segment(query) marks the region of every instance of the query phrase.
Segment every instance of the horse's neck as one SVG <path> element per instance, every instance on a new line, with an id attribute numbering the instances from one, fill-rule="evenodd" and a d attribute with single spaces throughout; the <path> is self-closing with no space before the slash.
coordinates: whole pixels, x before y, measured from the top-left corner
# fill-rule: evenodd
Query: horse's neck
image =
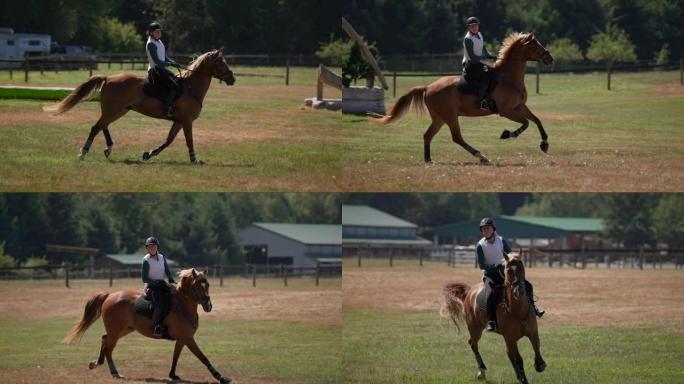
<path id="1" fill-rule="evenodd" d="M 201 67 L 199 67 L 190 74 L 189 78 L 192 90 L 191 91 L 193 96 L 201 102 L 202 102 L 206 94 L 211 83 L 212 77 L 209 71 Z"/>
<path id="2" fill-rule="evenodd" d="M 516 318 L 525 318 L 529 310 L 529 300 L 527 294 L 522 295 L 518 300 L 514 298 L 511 290 L 512 288 L 508 287 L 506 291 L 506 297 L 507 305 L 509 309 L 511 315 Z"/>
<path id="3" fill-rule="evenodd" d="M 502 63 L 497 69 L 497 73 L 501 80 L 510 83 L 519 89 L 524 89 L 524 79 L 526 68 L 526 61 L 518 59 L 509 58 Z"/>
<path id="4" fill-rule="evenodd" d="M 192 299 L 188 296 L 182 293 L 178 292 L 176 296 L 180 305 L 181 311 L 186 318 L 194 324 L 196 324 L 198 317 L 197 307 L 198 305 L 197 301 Z"/>

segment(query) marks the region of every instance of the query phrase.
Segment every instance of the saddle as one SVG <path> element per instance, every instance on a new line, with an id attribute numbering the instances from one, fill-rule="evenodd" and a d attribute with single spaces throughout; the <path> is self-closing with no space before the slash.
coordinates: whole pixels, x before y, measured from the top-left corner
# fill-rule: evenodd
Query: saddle
<path id="1" fill-rule="evenodd" d="M 476 302 L 477 308 L 486 313 L 487 309 L 487 294 L 489 291 L 489 287 L 484 289 L 480 290 L 476 298 Z M 502 301 L 503 295 L 501 294 L 503 286 L 498 285 L 493 288 L 492 294 L 498 295 L 497 300 L 497 306 Z"/>
<path id="2" fill-rule="evenodd" d="M 486 72 L 485 79 L 481 80 L 475 80 L 471 79 L 465 74 L 460 77 L 457 86 L 459 93 L 464 94 L 478 95 L 479 88 L 482 82 L 487 82 L 487 88 L 484 96 L 489 99 L 490 109 L 496 114 L 498 111 L 495 100 L 489 97 L 491 93 L 496 87 L 496 77 L 494 68 L 491 68 Z"/>
<path id="3" fill-rule="evenodd" d="M 154 308 L 152 299 L 145 294 L 138 297 L 134 303 L 134 310 L 136 314 L 149 318 L 151 321 L 153 318 L 153 314 Z M 169 302 L 165 309 L 162 313 L 162 321 L 169 314 L 173 307 L 173 299 L 174 294 L 173 293 L 169 295 Z M 168 333 L 166 327 L 162 336 L 167 339 L 173 340 Z"/>
<path id="4" fill-rule="evenodd" d="M 143 85 L 143 91 L 144 95 L 157 99 L 163 103 L 165 101 L 166 93 L 167 93 L 165 88 L 161 86 L 156 86 L 150 80 L 149 76 L 145 78 Z M 185 89 L 184 80 L 178 76 L 174 75 L 175 78 L 178 85 L 176 91 L 176 95 L 173 100 L 173 102 L 183 95 Z"/>

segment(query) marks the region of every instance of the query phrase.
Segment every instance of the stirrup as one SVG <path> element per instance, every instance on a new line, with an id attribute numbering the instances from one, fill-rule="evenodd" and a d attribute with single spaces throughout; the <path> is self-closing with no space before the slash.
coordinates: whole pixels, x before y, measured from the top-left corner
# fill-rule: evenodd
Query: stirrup
<path id="1" fill-rule="evenodd" d="M 488 332 L 492 332 L 496 331 L 497 327 L 495 322 L 490 320 L 490 321 L 487 322 L 485 330 Z"/>
<path id="2" fill-rule="evenodd" d="M 482 110 L 490 110 L 489 105 L 489 104 L 486 98 L 484 98 L 480 103 L 479 109 L 480 108 Z"/>
<path id="3" fill-rule="evenodd" d="M 542 318 L 542 317 L 545 313 L 545 311 L 540 309 L 536 307 L 536 305 L 535 304 L 534 309 L 535 313 L 538 318 Z"/>
<path id="4" fill-rule="evenodd" d="M 153 328 L 153 334 L 156 336 L 163 336 L 164 330 L 162 325 L 160 324 L 156 324 Z"/>

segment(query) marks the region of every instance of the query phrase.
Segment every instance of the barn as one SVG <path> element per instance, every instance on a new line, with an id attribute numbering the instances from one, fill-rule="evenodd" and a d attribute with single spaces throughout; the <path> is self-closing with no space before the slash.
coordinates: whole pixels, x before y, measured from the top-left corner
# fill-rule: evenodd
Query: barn
<path id="1" fill-rule="evenodd" d="M 341 229 L 339 225 L 321 224 L 267 223 L 253 223 L 240 231 L 240 243 L 243 248 L 247 264 L 272 265 L 285 264 L 293 268 L 314 268 L 319 262 L 328 264 L 335 263 L 341 263 Z"/>

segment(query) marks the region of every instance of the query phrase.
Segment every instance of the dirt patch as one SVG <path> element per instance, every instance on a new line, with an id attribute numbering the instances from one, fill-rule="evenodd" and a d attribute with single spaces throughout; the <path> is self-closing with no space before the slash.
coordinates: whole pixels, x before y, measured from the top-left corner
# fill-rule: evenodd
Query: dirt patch
<path id="1" fill-rule="evenodd" d="M 650 94 L 659 96 L 680 97 L 684 96 L 684 86 L 677 84 L 672 83 L 668 83 L 648 88 L 644 90 L 644 92 Z"/>
<path id="2" fill-rule="evenodd" d="M 542 322 L 577 325 L 620 326 L 631 326 L 650 321 L 684 318 L 684 307 L 676 303 L 684 302 L 684 273 L 680 270 L 645 271 L 612 269 L 608 270 L 590 270 L 535 268 L 527 268 L 527 278 L 535 285 L 535 293 L 539 300 L 539 305 L 547 311 Z M 428 268 L 368 268 L 344 267 L 344 281 L 343 306 L 348 307 L 421 311 L 438 311 L 442 303 L 441 288 L 451 282 L 461 282 L 473 285 L 481 280 L 481 272 L 475 269 L 438 267 Z"/>
<path id="3" fill-rule="evenodd" d="M 213 288 L 211 293 L 214 310 L 206 314 L 198 307 L 200 318 L 210 320 L 280 320 L 333 325 L 341 325 L 341 290 L 332 288 L 311 289 L 281 288 L 268 289 L 264 288 L 255 289 L 241 288 Z M 27 287 L 11 283 L 0 284 L 0 313 L 2 317 L 14 319 L 46 319 L 56 317 L 71 317 L 75 321 L 82 315 L 85 304 L 90 297 L 99 292 L 111 292 L 122 289 L 141 289 L 139 285 L 112 289 L 107 289 L 105 281 L 101 281 L 101 287 L 80 287 L 66 288 L 58 285 Z"/>
<path id="4" fill-rule="evenodd" d="M 542 122 L 542 123 L 546 122 L 559 121 L 586 121 L 597 120 L 590 116 L 578 114 L 554 114 L 538 113 L 537 116 Z M 531 126 L 534 127 L 534 123 L 530 122 Z"/>

